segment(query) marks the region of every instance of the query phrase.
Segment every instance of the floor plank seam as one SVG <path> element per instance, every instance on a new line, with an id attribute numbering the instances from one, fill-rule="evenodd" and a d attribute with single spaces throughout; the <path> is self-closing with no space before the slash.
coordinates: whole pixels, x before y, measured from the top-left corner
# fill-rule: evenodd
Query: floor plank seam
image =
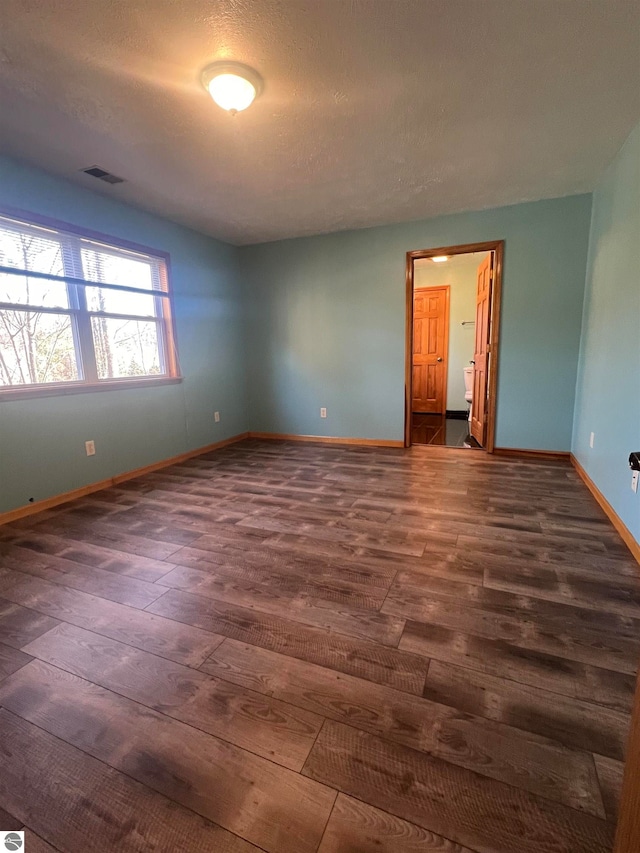
<path id="1" fill-rule="evenodd" d="M 337 789 L 335 792 L 336 795 L 327 819 L 322 833 L 318 844 L 316 848 L 316 853 L 319 851 L 322 846 L 328 828 L 334 813 L 334 812 L 338 797 L 340 796 L 340 792 Z"/>
<path id="2" fill-rule="evenodd" d="M 326 791 L 297 823 L 304 852 L 335 851 L 359 839 L 391 853 L 397 840 L 424 839 L 426 830 L 472 851 L 536 853 L 555 848 L 580 853 L 607 853 L 633 688 L 631 678 L 640 643 L 640 580 L 620 539 L 574 472 L 554 463 L 456 454 L 251 442 L 183 463 L 31 517 L 0 532 L 0 587 L 0 692 L 21 719 L 32 718 L 63 736 L 57 740 L 201 817 L 222 813 L 183 794 L 197 784 L 198 751 L 215 742 L 210 780 L 219 779 L 229 755 L 249 765 L 319 781 Z M 171 778 L 174 752 L 144 735 L 145 715 L 154 714 L 169 743 L 180 734 L 193 748 L 193 761 L 176 758 L 176 788 Z M 130 709 L 131 759 L 92 740 L 101 729 L 99 709 L 114 709 L 103 734 L 115 738 Z M 248 826 L 265 819 L 260 805 L 232 787 Z M 272 853 L 281 853 L 276 835 L 232 834 Z M 82 739 L 64 719 L 70 701 L 58 686 L 63 676 L 72 694 Z M 462 784 L 468 796 L 464 803 L 438 794 Z M 148 769 L 132 764 L 140 750 Z"/>
<path id="3" fill-rule="evenodd" d="M 535 800 L 553 804 L 569 811 L 580 817 L 586 817 L 603 824 L 610 824 L 607 818 L 596 815 L 591 812 L 580 809 L 566 802 L 562 802 L 540 793 L 534 793 L 525 788 L 518 787 L 500 779 L 485 775 L 478 771 L 463 767 L 438 756 L 437 761 L 453 767 L 460 768 L 480 779 L 488 780 L 506 788 L 527 795 Z M 418 756 L 430 755 L 404 743 L 398 744 L 383 733 L 372 734 L 367 730 L 361 729 L 349 722 L 342 721 L 338 724 L 362 734 L 369 735 L 394 747 L 399 745 L 404 749 L 410 751 Z M 299 772 L 309 778 L 316 779 L 312 775 L 305 771 L 313 752 L 313 748 L 303 767 Z M 333 721 L 325 719 L 323 727 Z M 402 817 L 398 813 L 396 817 Z M 321 782 L 326 785 L 329 783 Z"/>
<path id="4" fill-rule="evenodd" d="M 119 697 L 140 707 L 154 712 L 169 720 L 199 732 L 207 737 L 224 743 L 234 748 L 245 752 L 280 769 L 293 774 L 300 774 L 303 769 L 295 770 L 247 747 L 242 747 L 230 740 L 218 734 L 213 734 L 192 723 L 184 721 L 156 707 L 148 705 L 141 701 L 130 697 L 112 688 L 107 688 L 98 683 L 77 675 L 71 671 L 47 661 L 41 661 L 54 668 L 72 676 Z M 250 690 L 261 698 L 265 698 L 262 694 Z M 65 741 L 76 748 L 75 744 Z M 323 717 L 323 725 L 327 719 Z M 226 682 L 232 684 L 234 682 Z M 314 743 L 317 738 L 317 734 Z"/>
<path id="5" fill-rule="evenodd" d="M 94 754 L 50 732 L 41 726 L 10 710 L 0 703 L 0 707 L 6 713 L 36 728 L 48 737 L 60 742 L 88 756 L 110 770 L 125 777 L 136 784 L 141 786 L 171 802 L 179 802 L 170 797 L 161 790 L 154 788 L 123 770 L 113 765 Z M 204 815 L 181 802 L 178 805 L 183 809 L 215 826 L 222 826 L 221 824 L 217 824 L 205 815 Z M 229 833 L 242 841 L 253 844 L 246 839 L 242 836 L 225 827 L 222 827 Z M 254 844 L 257 849 L 265 849 Z M 265 853 L 269 853 L 266 849 Z"/>
<path id="6" fill-rule="evenodd" d="M 453 663 L 445 658 L 439 657 L 435 654 L 431 654 L 429 658 L 424 655 L 424 660 L 429 662 L 436 661 L 443 664 L 450 664 L 462 669 L 466 669 L 479 675 L 489 675 L 517 685 L 531 689 L 535 689 L 535 685 L 530 684 L 529 682 L 519 681 L 504 675 L 496 676 L 492 673 L 486 673 L 482 670 L 476 669 L 459 661 Z M 586 704 L 593 706 L 594 710 L 598 708 L 604 708 L 608 711 L 626 716 L 630 716 L 630 712 L 621 711 L 606 704 L 592 700 L 584 699 L 580 699 Z M 570 694 L 551 689 L 545 685 L 544 690 L 549 693 L 568 699 L 575 699 L 579 698 Z M 412 652 L 412 654 L 421 654 L 418 652 Z"/>
<path id="7" fill-rule="evenodd" d="M 262 611 L 226 601 L 222 599 L 199 595 L 172 587 L 167 587 L 166 592 L 157 599 L 140 609 L 151 614 L 160 616 L 180 624 L 184 624 L 199 628 L 199 630 L 207 631 L 207 629 L 192 625 L 192 623 L 161 614 L 155 614 L 153 610 L 148 610 L 162 599 L 169 592 L 179 592 L 196 597 L 200 597 L 222 606 L 234 607 L 261 613 L 268 617 L 270 616 L 280 619 L 284 619 L 292 624 L 319 631 L 324 633 L 328 636 L 341 638 L 346 640 L 363 642 L 384 649 L 403 651 L 397 648 L 402 635 L 402 631 L 396 643 L 384 643 L 374 638 L 355 633 L 351 634 L 332 628 L 323 628 L 311 622 L 307 622 L 302 619 L 297 619 L 290 616 L 282 616 L 266 611 Z"/>

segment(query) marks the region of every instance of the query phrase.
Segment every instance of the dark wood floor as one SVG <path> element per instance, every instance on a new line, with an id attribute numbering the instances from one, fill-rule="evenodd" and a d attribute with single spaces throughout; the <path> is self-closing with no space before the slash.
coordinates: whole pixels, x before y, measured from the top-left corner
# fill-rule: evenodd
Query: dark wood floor
<path id="1" fill-rule="evenodd" d="M 0 528 L 0 829 L 28 828 L 27 851 L 188 851 L 296 853 L 603 853 L 610 851 L 640 642 L 640 589 L 637 566 L 569 464 L 519 461 L 454 450 L 418 448 L 409 451 L 247 441 Z"/>
<path id="2" fill-rule="evenodd" d="M 411 435 L 412 444 L 425 445 L 455 447 L 471 449 L 482 449 L 478 443 L 469 433 L 470 424 L 467 419 L 447 418 L 439 414 L 429 414 L 413 412 L 412 416 Z"/>

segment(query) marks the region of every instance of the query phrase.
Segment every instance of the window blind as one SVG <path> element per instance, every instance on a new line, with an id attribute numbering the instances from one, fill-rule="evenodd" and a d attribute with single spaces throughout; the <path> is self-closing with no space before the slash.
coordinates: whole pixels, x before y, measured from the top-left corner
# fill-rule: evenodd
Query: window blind
<path id="1" fill-rule="evenodd" d="M 146 377 L 177 376 L 178 370 L 171 320 L 171 305 L 165 259 L 64 229 L 52 228 L 7 216 L 0 216 L 0 392 L 16 386 L 25 387 L 53 384 L 98 384 L 105 381 L 125 381 Z"/>

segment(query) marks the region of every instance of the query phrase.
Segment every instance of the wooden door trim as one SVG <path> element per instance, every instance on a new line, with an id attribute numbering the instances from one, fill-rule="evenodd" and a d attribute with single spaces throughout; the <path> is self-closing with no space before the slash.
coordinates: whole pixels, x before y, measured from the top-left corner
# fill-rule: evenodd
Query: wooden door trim
<path id="1" fill-rule="evenodd" d="M 640 775 L 638 771 L 640 760 L 640 673 L 638 677 L 627 746 L 618 820 L 613 853 L 637 853 L 640 843 Z"/>
<path id="2" fill-rule="evenodd" d="M 492 284 L 490 335 L 490 360 L 488 382 L 487 441 L 485 450 L 489 453 L 494 453 L 497 397 L 500 315 L 505 240 L 494 241 L 411 251 L 406 253 L 405 282 L 405 417 L 404 446 L 411 447 L 412 370 L 413 297 L 414 287 L 414 263 L 417 259 L 434 257 L 440 255 L 452 255 L 494 251 L 494 278 Z"/>
<path id="3" fill-rule="evenodd" d="M 493 253 L 486 253 L 476 270 L 476 287 L 473 367 L 472 380 L 472 400 L 470 410 L 470 435 L 484 448 L 487 443 L 488 422 L 487 415 L 487 406 L 489 394 L 488 371 L 490 363 L 491 346 L 489 338 L 491 327 L 491 301 L 493 289 L 494 267 Z"/>
<path id="4" fill-rule="evenodd" d="M 443 400 L 443 409 L 442 416 L 446 419 L 447 397 L 448 366 L 449 346 L 450 301 L 450 285 L 435 285 L 431 287 L 427 286 L 425 287 L 413 288 L 413 295 L 416 291 L 425 290 L 441 290 L 445 291 L 445 306 L 444 310 L 445 316 L 444 339 L 445 362 L 444 377 Z M 412 396 L 410 402 L 410 409 L 414 405 Z M 412 334 L 413 332 L 413 305 L 412 307 Z M 412 353 L 412 367 L 413 365 L 413 351 Z"/>

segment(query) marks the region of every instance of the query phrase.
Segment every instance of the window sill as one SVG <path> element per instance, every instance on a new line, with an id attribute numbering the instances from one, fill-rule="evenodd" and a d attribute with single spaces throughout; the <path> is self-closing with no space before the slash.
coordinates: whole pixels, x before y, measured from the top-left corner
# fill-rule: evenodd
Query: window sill
<path id="1" fill-rule="evenodd" d="M 136 389 L 157 386 L 177 384 L 183 382 L 183 377 L 163 377 L 153 378 L 147 377 L 135 380 L 117 380 L 105 381 L 95 384 L 83 383 L 46 386 L 13 388 L 5 390 L 0 390 L 0 401 L 11 400 L 24 400 L 39 397 L 64 396 L 68 395 L 118 390 Z"/>

